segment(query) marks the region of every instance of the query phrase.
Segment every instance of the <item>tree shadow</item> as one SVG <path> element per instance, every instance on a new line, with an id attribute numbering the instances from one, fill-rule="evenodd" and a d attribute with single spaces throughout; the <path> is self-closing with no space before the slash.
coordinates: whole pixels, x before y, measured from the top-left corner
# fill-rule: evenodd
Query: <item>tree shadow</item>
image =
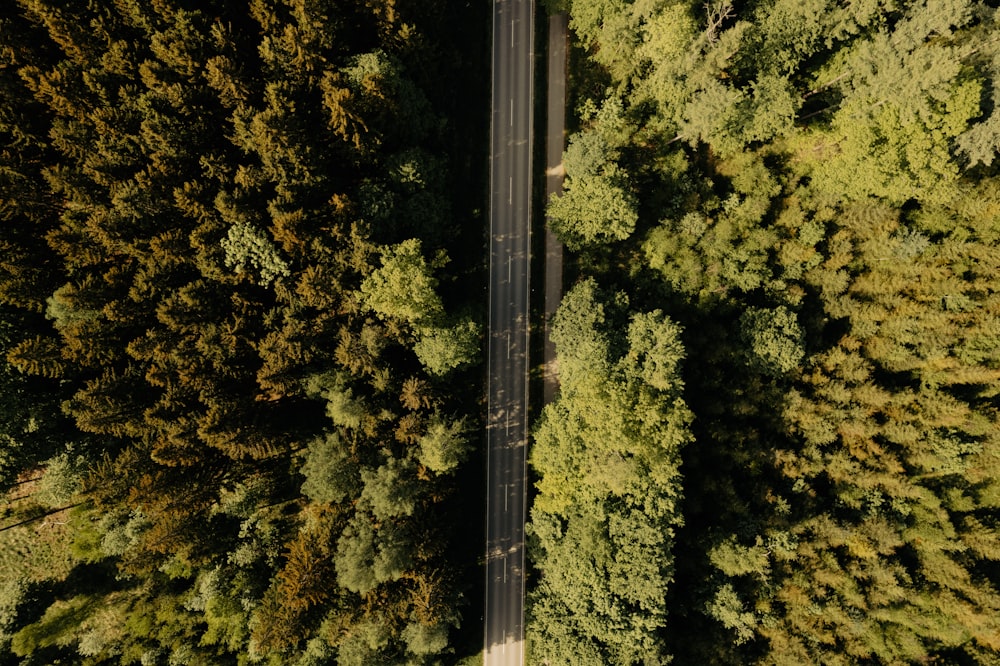
<path id="1" fill-rule="evenodd" d="M 717 589 L 721 573 L 711 562 L 711 551 L 733 537 L 740 544 L 752 546 L 757 536 L 786 527 L 792 519 L 779 496 L 791 495 L 790 483 L 775 465 L 775 449 L 793 446 L 782 418 L 792 383 L 792 376 L 771 376 L 754 369 L 747 361 L 748 351 L 738 332 L 740 315 L 745 311 L 745 304 L 723 296 L 697 302 L 685 295 L 664 291 L 663 283 L 652 276 L 637 276 L 636 284 L 654 288 L 638 296 L 643 308 L 659 307 L 682 326 L 686 357 L 683 368 L 684 398 L 695 417 L 691 427 L 694 441 L 681 450 L 683 497 L 679 506 L 685 522 L 676 531 L 673 547 L 675 574 L 665 604 L 669 615 L 664 635 L 667 651 L 678 665 L 752 663 L 765 653 L 766 645 L 752 639 L 738 645 L 735 634 L 707 612 Z M 752 587 L 763 583 L 757 580 L 738 581 Z"/>

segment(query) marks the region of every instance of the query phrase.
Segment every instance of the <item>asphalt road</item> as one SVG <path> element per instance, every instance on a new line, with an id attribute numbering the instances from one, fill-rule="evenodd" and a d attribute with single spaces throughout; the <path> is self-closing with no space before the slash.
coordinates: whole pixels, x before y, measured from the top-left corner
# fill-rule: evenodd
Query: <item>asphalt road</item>
<path id="1" fill-rule="evenodd" d="M 532 114 L 533 110 L 533 0 L 494 0 L 492 80 L 490 250 L 488 377 L 488 448 L 486 534 L 486 585 L 484 619 L 484 661 L 486 666 L 520 666 L 524 661 L 524 529 L 526 505 L 527 389 L 529 318 L 529 294 Z"/>

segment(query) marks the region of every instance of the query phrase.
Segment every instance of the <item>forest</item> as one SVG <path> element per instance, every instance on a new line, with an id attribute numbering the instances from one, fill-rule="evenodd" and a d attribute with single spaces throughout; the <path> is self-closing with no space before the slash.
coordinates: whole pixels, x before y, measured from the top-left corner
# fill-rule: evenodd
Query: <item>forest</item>
<path id="1" fill-rule="evenodd" d="M 481 427 L 478 394 L 453 387 L 480 384 L 483 221 L 481 215 L 485 152 L 470 152 L 467 145 L 486 144 L 488 114 L 464 114 L 468 100 L 488 99 L 485 46 L 455 25 L 489 25 L 485 7 L 417 0 L 108 0 L 16 0 L 0 20 L 0 380 L 5 399 L 0 428 L 0 664 L 171 664 L 457 664 L 480 649 L 475 631 L 460 631 L 477 596 L 479 540 L 470 543 L 464 525 L 479 522 L 481 484 L 475 452 Z"/>
<path id="2" fill-rule="evenodd" d="M 481 661 L 482 376 L 490 2 L 413 0 L 16 0 L 0 19 L 0 485 L 0 666 L 473 664 Z M 573 42 L 565 190 L 545 208 L 568 253 L 565 296 L 550 330 L 558 352 L 561 392 L 534 420 L 528 541 L 527 663 L 554 666 L 1000 664 L 1000 14 L 986 0 L 545 0 L 543 11 L 569 11 Z"/>
<path id="3" fill-rule="evenodd" d="M 572 32 L 570 134 L 564 156 L 565 192 L 546 204 L 551 226 L 570 252 L 572 267 L 551 334 L 558 351 L 561 395 L 540 413 L 531 457 L 536 489 L 529 525 L 528 651 L 530 664 L 622 665 L 1000 664 L 1000 160 L 1000 22 L 995 3 L 975 0 L 877 0 L 847 3 L 824 0 L 548 0 L 549 11 L 569 11 Z"/>

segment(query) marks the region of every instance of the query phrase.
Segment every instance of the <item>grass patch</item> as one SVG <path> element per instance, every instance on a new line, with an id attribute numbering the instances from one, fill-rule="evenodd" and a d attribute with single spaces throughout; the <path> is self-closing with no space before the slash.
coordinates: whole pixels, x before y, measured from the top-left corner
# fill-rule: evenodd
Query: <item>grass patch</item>
<path id="1" fill-rule="evenodd" d="M 3 517 L 0 523 L 0 587 L 12 581 L 39 582 L 64 579 L 76 563 L 70 548 L 76 533 L 74 523 L 86 519 L 81 515 L 73 515 L 69 509 L 46 514 L 46 509 L 32 501 L 31 495 L 37 485 L 37 479 L 20 485 L 3 499 Z M 28 520 L 36 516 L 42 516 L 34 520 Z"/>

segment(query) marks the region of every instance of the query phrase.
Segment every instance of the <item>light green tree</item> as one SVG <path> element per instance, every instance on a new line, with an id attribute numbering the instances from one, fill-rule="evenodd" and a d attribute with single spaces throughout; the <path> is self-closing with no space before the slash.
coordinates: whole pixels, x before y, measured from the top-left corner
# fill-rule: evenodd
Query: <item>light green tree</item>
<path id="1" fill-rule="evenodd" d="M 432 327 L 439 324 L 444 315 L 443 305 L 436 291 L 438 283 L 421 251 L 421 242 L 417 239 L 409 239 L 397 245 L 383 249 L 381 257 L 381 267 L 372 272 L 362 283 L 360 291 L 364 305 L 381 316 L 398 318 L 416 327 Z"/>
<path id="2" fill-rule="evenodd" d="M 36 500 L 48 508 L 59 508 L 66 507 L 82 492 L 84 479 L 88 469 L 87 459 L 78 454 L 74 454 L 72 446 L 68 446 L 66 451 L 44 462 L 45 469 L 35 495 Z"/>
<path id="3" fill-rule="evenodd" d="M 479 355 L 480 347 L 480 327 L 472 320 L 464 320 L 453 326 L 420 328 L 419 337 L 414 346 L 414 352 L 427 371 L 434 375 L 445 375 L 451 371 L 474 362 Z"/>
<path id="4" fill-rule="evenodd" d="M 554 196 L 546 207 L 551 229 L 570 250 L 579 250 L 599 244 L 624 240 L 631 235 L 638 220 L 636 209 L 637 201 L 629 189 L 625 171 L 613 163 L 605 166 L 599 174 L 576 176 L 568 173 L 564 191 L 560 196 Z"/>
<path id="5" fill-rule="evenodd" d="M 377 521 L 382 522 L 413 515 L 420 499 L 420 488 L 413 463 L 399 458 L 390 458 L 375 470 L 361 470 L 361 476 L 363 487 L 360 497 L 368 506 Z"/>
<path id="6" fill-rule="evenodd" d="M 437 474 L 446 474 L 454 471 L 465 458 L 469 452 L 470 443 L 468 439 L 465 418 L 454 420 L 447 419 L 436 412 L 429 420 L 425 434 L 419 439 L 418 446 L 417 459 L 420 464 Z"/>
<path id="7" fill-rule="evenodd" d="M 420 623 L 410 623 L 402 631 L 400 635 L 406 646 L 408 652 L 419 657 L 439 654 L 448 647 L 448 626 L 441 624 L 428 625 Z"/>
<path id="8" fill-rule="evenodd" d="M 250 273 L 256 275 L 256 281 L 262 285 L 269 285 L 279 278 L 290 276 L 289 265 L 283 260 L 274 244 L 259 230 L 248 223 L 240 223 L 230 227 L 226 238 L 222 240 L 222 247 L 225 252 L 225 262 L 228 267 L 235 270 L 237 274 Z"/>
<path id="9" fill-rule="evenodd" d="M 354 391 L 349 386 L 346 374 L 333 372 L 310 376 L 305 383 L 306 394 L 315 398 L 320 398 L 326 401 L 326 412 L 329 417 L 336 425 L 352 429 L 358 429 L 369 411 L 363 399 L 354 395 Z"/>

